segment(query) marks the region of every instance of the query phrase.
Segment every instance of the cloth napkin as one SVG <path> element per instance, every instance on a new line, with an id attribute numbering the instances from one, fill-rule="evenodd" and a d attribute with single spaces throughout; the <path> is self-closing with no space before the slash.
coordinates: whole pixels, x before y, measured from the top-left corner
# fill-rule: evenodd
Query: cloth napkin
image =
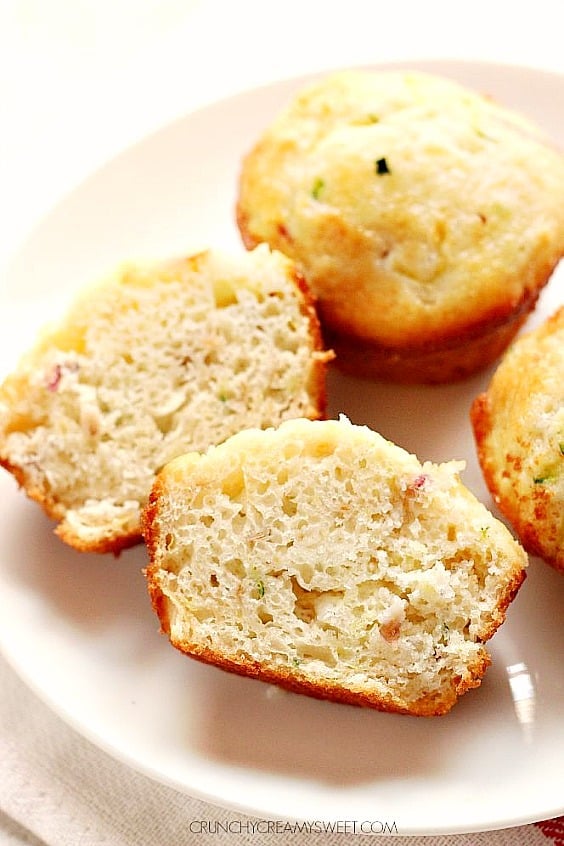
<path id="1" fill-rule="evenodd" d="M 254 846 L 311 846 L 316 834 L 293 833 L 280 821 L 276 821 L 278 830 L 268 830 L 267 821 L 258 820 L 210 805 L 155 782 L 121 764 L 80 736 L 47 708 L 22 682 L 4 660 L 0 657 L 0 846 L 168 846 L 250 844 Z M 373 834 L 376 843 L 412 846 L 564 846 L 564 817 L 551 821 L 492 832 L 446 836 L 406 837 Z M 366 842 L 363 834 L 343 833 L 319 836 L 321 842 L 335 846 L 350 846 L 354 843 Z"/>

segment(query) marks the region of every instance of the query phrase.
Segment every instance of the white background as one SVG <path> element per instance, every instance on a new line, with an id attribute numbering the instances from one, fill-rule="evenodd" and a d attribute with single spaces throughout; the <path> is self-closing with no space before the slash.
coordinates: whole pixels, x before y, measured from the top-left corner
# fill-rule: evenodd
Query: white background
<path id="1" fill-rule="evenodd" d="M 561 18 L 562 1 L 448 0 L 385 0 L 215 0 L 0 0 L 0 269 L 37 218 L 89 172 L 141 136 L 201 104 L 243 88 L 308 71 L 338 66 L 408 58 L 477 58 L 564 71 Z"/>

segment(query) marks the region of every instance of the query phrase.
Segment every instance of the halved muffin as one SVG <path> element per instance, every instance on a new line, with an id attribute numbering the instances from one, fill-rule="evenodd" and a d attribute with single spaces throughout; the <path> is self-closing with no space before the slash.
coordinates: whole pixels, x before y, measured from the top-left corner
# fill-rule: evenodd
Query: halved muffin
<path id="1" fill-rule="evenodd" d="M 145 535 L 150 557 L 147 578 L 154 608 L 172 645 L 193 658 L 316 697 L 414 715 L 444 715 L 463 692 L 478 685 L 491 659 L 484 645 L 501 624 L 526 572 L 527 556 L 508 531 L 460 481 L 461 462 L 424 463 L 366 427 L 354 426 L 345 418 L 325 421 L 291 420 L 267 430 L 245 430 L 203 453 L 183 455 L 166 466 L 156 479 L 145 516 Z"/>
<path id="2" fill-rule="evenodd" d="M 307 287 L 290 260 L 264 245 L 256 250 L 229 255 L 211 250 L 185 259 L 120 269 L 115 276 L 83 291 L 57 326 L 49 327 L 0 388 L 0 462 L 58 524 L 59 537 L 81 551 L 116 552 L 141 540 L 141 515 L 155 477 L 162 466 L 180 453 L 218 443 L 245 426 L 270 426 L 290 417 L 321 417 L 325 407 L 325 364 L 328 354 L 322 351 L 318 320 Z"/>

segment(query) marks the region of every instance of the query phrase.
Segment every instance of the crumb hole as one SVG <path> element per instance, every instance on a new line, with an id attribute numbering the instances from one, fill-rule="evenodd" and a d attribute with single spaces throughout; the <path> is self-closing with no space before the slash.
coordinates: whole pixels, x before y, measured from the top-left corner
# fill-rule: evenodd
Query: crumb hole
<path id="1" fill-rule="evenodd" d="M 248 370 L 250 365 L 249 361 L 245 358 L 238 358 L 234 364 L 234 373 L 238 374 L 242 373 Z"/>
<path id="2" fill-rule="evenodd" d="M 237 467 L 223 479 L 222 486 L 222 492 L 231 499 L 237 499 L 242 493 L 244 486 L 243 474 L 241 468 Z"/>
<path id="3" fill-rule="evenodd" d="M 273 621 L 273 616 L 262 608 L 258 610 L 258 614 L 259 618 L 263 624 L 265 624 Z"/>
<path id="4" fill-rule="evenodd" d="M 297 505 L 295 501 L 292 497 L 285 495 L 282 501 L 282 508 L 285 514 L 290 517 L 294 516 L 297 512 Z"/>
<path id="5" fill-rule="evenodd" d="M 246 571 L 243 563 L 241 559 L 237 558 L 234 558 L 227 561 L 224 566 L 227 571 L 231 573 L 238 578 L 241 579 L 246 575 Z"/>
<path id="6" fill-rule="evenodd" d="M 315 601 L 317 593 L 313 591 L 309 591 L 301 587 L 296 578 L 291 576 L 291 586 L 295 597 L 294 612 L 295 616 L 307 623 L 311 622 L 316 618 Z"/>
<path id="7" fill-rule="evenodd" d="M 204 356 L 203 360 L 205 365 L 208 366 L 218 363 L 218 356 L 216 350 L 211 350 Z"/>

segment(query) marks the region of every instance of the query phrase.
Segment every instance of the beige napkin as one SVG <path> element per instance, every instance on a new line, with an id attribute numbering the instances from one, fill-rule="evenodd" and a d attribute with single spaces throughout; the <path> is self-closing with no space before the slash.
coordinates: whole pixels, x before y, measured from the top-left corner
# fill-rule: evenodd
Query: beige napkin
<path id="1" fill-rule="evenodd" d="M 253 844 L 257 846 L 311 846 L 316 840 L 332 846 L 345 846 L 366 841 L 363 834 L 320 835 L 290 832 L 286 829 L 268 832 L 266 823 L 207 804 L 155 782 L 117 762 L 76 733 L 35 697 L 0 656 L 0 846 L 165 846 L 186 846 L 193 844 Z M 401 846 L 550 846 L 559 842 L 544 835 L 538 827 L 532 825 L 488 833 L 431 837 L 411 837 L 374 835 L 373 842 Z"/>

